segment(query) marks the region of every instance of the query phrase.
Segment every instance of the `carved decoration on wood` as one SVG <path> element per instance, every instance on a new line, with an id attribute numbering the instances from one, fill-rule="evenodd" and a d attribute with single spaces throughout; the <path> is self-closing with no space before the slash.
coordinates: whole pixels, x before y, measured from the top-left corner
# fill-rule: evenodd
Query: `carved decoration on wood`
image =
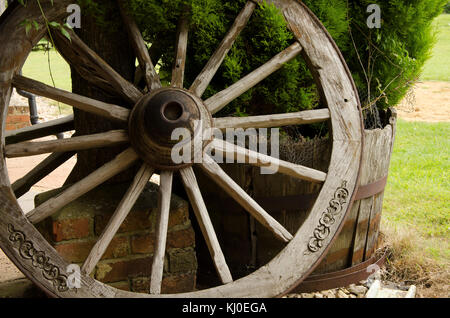
<path id="1" fill-rule="evenodd" d="M 349 192 L 347 188 L 347 183 L 348 182 L 344 181 L 341 187 L 338 188 L 335 193 L 333 199 L 331 199 L 329 203 L 329 207 L 323 212 L 321 217 L 319 221 L 319 225 L 315 229 L 313 235 L 310 240 L 308 244 L 308 248 L 310 252 L 314 253 L 320 250 L 323 246 L 323 241 L 331 234 L 330 228 L 336 221 L 335 217 L 339 215 L 343 211 L 343 207 L 347 202 L 349 196 Z"/>
<path id="2" fill-rule="evenodd" d="M 8 224 L 8 230 L 10 233 L 9 240 L 14 243 L 19 252 L 19 255 L 23 258 L 31 261 L 32 266 L 38 268 L 42 269 L 42 273 L 44 278 L 52 282 L 54 287 L 60 292 L 65 292 L 69 290 L 67 283 L 67 277 L 61 274 L 59 268 L 50 262 L 49 257 L 47 257 L 43 251 L 39 251 L 35 249 L 33 244 L 31 241 L 27 240 L 25 235 L 22 231 L 15 230 L 12 224 Z"/>

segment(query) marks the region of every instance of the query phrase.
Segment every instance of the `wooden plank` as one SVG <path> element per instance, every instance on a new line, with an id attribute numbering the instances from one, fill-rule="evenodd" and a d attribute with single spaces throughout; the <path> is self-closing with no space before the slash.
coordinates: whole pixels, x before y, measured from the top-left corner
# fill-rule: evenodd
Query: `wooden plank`
<path id="1" fill-rule="evenodd" d="M 153 255 L 150 284 L 150 294 L 160 294 L 164 268 L 164 263 L 168 229 L 171 195 L 172 190 L 173 172 L 166 171 L 162 171 L 160 177 L 160 184 L 158 198 L 157 223 L 155 247 L 155 251 Z"/>
<path id="2" fill-rule="evenodd" d="M 180 172 L 185 188 L 193 208 L 201 230 L 209 251 L 213 260 L 214 265 L 218 273 L 223 284 L 229 283 L 233 281 L 232 276 L 219 243 L 212 223 L 202 196 L 194 173 L 193 169 L 191 167 L 180 170 Z"/>
<path id="3" fill-rule="evenodd" d="M 16 75 L 13 80 L 13 84 L 15 87 L 40 96 L 46 97 L 72 106 L 81 110 L 88 112 L 110 119 L 123 122 L 127 122 L 130 114 L 130 110 L 116 105 L 106 103 L 66 91 L 56 88 L 50 86 L 26 77 L 18 75 Z"/>
<path id="4" fill-rule="evenodd" d="M 172 73 L 171 87 L 183 88 L 186 59 L 188 39 L 189 27 L 189 20 L 186 11 L 181 18 L 180 17 L 179 27 L 178 25 L 177 43 L 175 59 L 173 68 Z"/>
<path id="5" fill-rule="evenodd" d="M 196 96 L 201 97 L 219 68 L 238 36 L 244 28 L 249 20 L 256 6 L 255 2 L 248 1 L 235 20 L 231 28 L 204 68 L 195 80 L 190 89 Z"/>
<path id="6" fill-rule="evenodd" d="M 64 153 L 54 153 L 50 155 L 29 172 L 24 176 L 13 183 L 11 187 L 15 194 L 16 198 L 19 198 L 30 190 L 33 185 L 34 185 L 51 173 L 56 169 L 63 164 L 68 160 L 75 155 L 75 152 L 66 152 Z"/>
<path id="7" fill-rule="evenodd" d="M 288 162 L 241 147 L 218 139 L 214 139 L 211 145 L 219 154 L 224 154 L 233 156 L 237 156 L 238 162 L 243 161 L 249 164 L 260 167 L 269 167 L 274 169 L 279 173 L 291 176 L 296 178 L 313 182 L 324 182 L 326 178 L 327 174 L 321 171 Z"/>
<path id="8" fill-rule="evenodd" d="M 364 131 L 364 148 L 360 184 L 364 185 L 372 183 L 386 176 L 388 172 L 390 159 L 392 136 L 392 127 L 389 125 L 383 129 L 367 130 Z M 383 195 L 382 194 L 374 197 L 367 198 L 360 201 L 357 223 L 353 248 L 352 265 L 356 265 L 369 258 L 374 246 L 378 232 L 376 228 L 370 227 L 371 221 L 381 212 Z"/>
<path id="9" fill-rule="evenodd" d="M 145 164 L 143 164 L 138 172 L 129 188 L 122 199 L 108 223 L 82 266 L 83 273 L 91 274 L 100 259 L 103 255 L 123 222 L 129 213 L 152 176 L 154 171 L 154 169 Z"/>
<path id="10" fill-rule="evenodd" d="M 89 71 L 85 72 L 80 70 L 80 74 L 87 80 L 102 87 L 108 84 L 118 93 L 132 103 L 136 103 L 144 95 L 134 85 L 125 79 L 117 72 L 96 53 L 87 46 L 76 34 L 73 30 L 66 29 L 70 36 L 70 41 L 60 32 L 52 32 L 52 35 L 58 50 L 62 55 L 71 65 L 75 65 L 76 69 L 80 65 L 83 67 L 88 67 Z"/>
<path id="11" fill-rule="evenodd" d="M 216 113 L 219 111 L 229 103 L 244 93 L 251 88 L 255 86 L 271 74 L 283 67 L 283 65 L 297 56 L 302 50 L 301 46 L 297 41 L 289 47 L 278 54 L 269 61 L 234 84 L 213 96 L 205 101 L 205 105 L 212 114 Z"/>
<path id="12" fill-rule="evenodd" d="M 30 140 L 44 137 L 52 135 L 56 135 L 63 132 L 74 130 L 74 118 L 73 114 L 72 114 L 65 117 L 43 123 L 38 124 L 16 130 L 8 131 L 5 134 L 5 139 L 6 145 L 17 143 Z"/>
<path id="13" fill-rule="evenodd" d="M 358 109 L 359 99 L 351 74 L 343 61 L 343 58 L 333 40 L 331 36 L 325 32 L 317 31 L 323 27 L 318 19 L 299 5 L 294 5 L 293 1 L 277 0 L 279 1 L 269 0 L 269 2 L 274 2 L 276 6 L 282 9 L 285 18 L 288 22 L 288 26 L 304 49 L 302 55 L 308 66 L 308 68 L 313 76 L 323 103 L 328 106 L 332 118 L 333 136 L 333 140 L 349 140 L 360 142 L 362 137 L 361 124 L 353 124 L 361 121 Z M 256 0 L 259 2 L 263 2 L 267 0 Z"/>
<path id="14" fill-rule="evenodd" d="M 151 60 L 147 46 L 137 25 L 135 21 L 125 9 L 125 0 L 119 0 L 118 2 L 123 20 L 129 36 L 130 40 L 135 52 L 141 68 L 144 72 L 146 82 L 148 86 L 149 90 L 157 89 L 162 87 L 159 76 L 155 69 L 154 65 Z"/>
<path id="15" fill-rule="evenodd" d="M 63 207 L 112 177 L 130 167 L 139 157 L 131 147 L 120 154 L 114 159 L 101 167 L 83 179 L 71 186 L 61 193 L 45 202 L 28 213 L 26 216 L 31 223 L 38 223 L 48 217 L 55 213 Z"/>
<path id="16" fill-rule="evenodd" d="M 214 160 L 205 153 L 204 154 L 203 162 L 200 166 L 211 178 L 215 182 L 220 186 L 234 199 L 243 207 L 259 222 L 274 233 L 277 238 L 285 242 L 289 242 L 293 237 L 288 231 L 271 216 L 256 202 L 237 184 L 226 174 Z"/>
<path id="17" fill-rule="evenodd" d="M 381 129 L 374 130 L 370 132 L 376 141 L 376 146 L 371 149 L 373 159 L 370 162 L 370 166 L 366 168 L 373 170 L 372 171 L 373 176 L 371 180 L 378 178 L 379 179 L 388 175 L 391 156 L 391 148 L 394 138 L 393 134 L 394 127 L 391 125 L 387 125 L 384 129 L 380 130 Z M 373 207 L 370 214 L 364 256 L 364 261 L 370 258 L 376 249 L 379 231 L 379 224 L 381 216 L 384 196 L 384 191 L 378 194 L 373 197 Z M 369 132 L 367 131 L 365 132 L 366 136 Z"/>
<path id="18" fill-rule="evenodd" d="M 267 128 L 314 123 L 325 121 L 330 119 L 330 113 L 328 109 L 320 109 L 316 110 L 310 110 L 291 113 L 242 117 L 229 117 L 213 118 L 213 126 L 218 129 L 235 128 L 241 128 L 245 129 L 250 128 Z"/>
<path id="19" fill-rule="evenodd" d="M 5 147 L 5 154 L 7 158 L 23 157 L 36 155 L 53 152 L 61 152 L 78 151 L 95 148 L 111 147 L 123 144 L 128 142 L 128 133 L 124 130 L 113 130 L 108 132 L 83 136 L 80 136 L 69 138 L 38 142 L 26 142 L 9 145 Z"/>

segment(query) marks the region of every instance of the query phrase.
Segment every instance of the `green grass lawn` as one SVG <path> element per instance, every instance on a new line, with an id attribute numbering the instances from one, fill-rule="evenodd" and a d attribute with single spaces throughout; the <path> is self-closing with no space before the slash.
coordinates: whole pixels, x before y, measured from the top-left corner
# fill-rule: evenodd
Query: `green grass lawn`
<path id="1" fill-rule="evenodd" d="M 434 22 L 436 26 L 437 30 L 437 42 L 433 50 L 432 56 L 425 65 L 424 70 L 420 79 L 423 80 L 450 81 L 450 14 L 442 14 Z"/>
<path id="2" fill-rule="evenodd" d="M 450 123 L 428 123 L 406 122 L 399 119 L 394 150 L 391 162 L 389 179 L 385 194 L 383 214 L 384 222 L 391 225 L 403 227 L 413 231 L 423 247 L 427 250 L 427 255 L 440 262 L 448 262 L 450 258 L 449 242 L 450 226 L 450 181 L 449 177 L 450 169 Z"/>
<path id="3" fill-rule="evenodd" d="M 44 83 L 64 90 L 71 91 L 71 77 L 70 68 L 66 61 L 54 50 L 49 51 L 51 52 L 37 51 L 31 52 L 22 70 L 23 75 L 34 79 Z M 71 106 L 56 102 L 57 101 L 51 101 L 50 103 L 55 106 L 55 114 L 64 115 L 71 113 L 73 111 Z"/>
<path id="4" fill-rule="evenodd" d="M 51 75 L 52 73 L 56 87 L 66 90 L 71 91 L 71 82 L 70 67 L 60 55 L 55 50 L 51 50 L 49 56 L 48 52 L 40 51 L 31 52 L 23 68 L 23 75 L 40 81 L 48 85 L 53 86 Z M 48 61 L 50 56 L 50 62 Z"/>

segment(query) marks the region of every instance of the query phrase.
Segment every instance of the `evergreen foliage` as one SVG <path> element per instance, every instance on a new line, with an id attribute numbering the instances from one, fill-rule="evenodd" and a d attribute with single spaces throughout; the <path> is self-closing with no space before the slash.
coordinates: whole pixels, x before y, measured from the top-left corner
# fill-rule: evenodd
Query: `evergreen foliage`
<path id="1" fill-rule="evenodd" d="M 450 14 L 450 2 L 448 2 L 444 7 L 444 12 L 448 14 Z"/>
<path id="2" fill-rule="evenodd" d="M 366 7 L 374 0 L 304 0 L 305 4 L 315 13 L 329 31 L 345 57 L 360 93 L 363 107 L 376 103 L 381 109 L 397 104 L 418 76 L 434 42 L 434 35 L 431 22 L 442 10 L 448 0 L 387 0 L 380 3 L 383 26 L 379 29 L 368 29 Z M 184 7 L 191 6 L 190 28 L 185 86 L 189 86 L 204 66 L 226 33 L 247 0 L 129 0 L 128 5 L 148 43 L 154 43 L 150 49 L 153 61 L 159 61 L 160 74 L 163 81 L 169 82 L 174 56 L 177 24 Z M 248 25 L 240 35 L 203 97 L 206 98 L 232 84 L 292 44 L 294 40 L 280 12 L 272 4 L 262 4 L 256 9 Z M 313 79 L 302 57 L 298 57 L 222 110 L 221 114 L 245 115 L 290 112 L 320 107 L 320 102 Z M 100 24 L 113 31 L 118 27 L 113 23 L 119 19 L 117 12 L 92 0 L 79 0 L 83 8 L 96 16 Z"/>

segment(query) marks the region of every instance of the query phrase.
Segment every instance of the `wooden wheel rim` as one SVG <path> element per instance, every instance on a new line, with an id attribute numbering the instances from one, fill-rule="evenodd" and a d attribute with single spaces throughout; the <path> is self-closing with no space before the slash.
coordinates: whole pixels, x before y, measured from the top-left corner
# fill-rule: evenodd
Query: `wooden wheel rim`
<path id="1" fill-rule="evenodd" d="M 362 122 L 357 92 L 349 72 L 335 44 L 317 18 L 300 2 L 293 0 L 272 0 L 282 10 L 289 25 L 303 49 L 303 55 L 311 70 L 329 108 L 332 126 L 333 146 L 330 166 L 321 191 L 309 215 L 292 240 L 274 259 L 248 276 L 227 284 L 205 290 L 173 295 L 177 297 L 271 297 L 280 295 L 294 287 L 313 270 L 323 256 L 333 239 L 338 233 L 352 201 L 358 181 L 362 149 Z M 160 297 L 160 295 L 137 294 L 119 290 L 99 282 L 86 275 L 82 274 L 80 290 L 71 290 L 66 288 L 67 268 L 68 264 L 46 241 L 24 215 L 11 189 L 5 161 L 5 122 L 12 90 L 12 81 L 14 76 L 24 63 L 33 46 L 43 35 L 45 30 L 31 30 L 27 36 L 24 29 L 18 27 L 25 13 L 28 19 L 43 22 L 37 6 L 30 3 L 26 8 L 18 6 L 0 21 L 0 43 L 5 44 L 0 47 L 0 107 L 2 118 L 0 136 L 2 141 L 0 167 L 0 247 L 19 268 L 24 273 L 49 295 L 60 297 Z M 71 2 L 67 0 L 56 1 L 54 6 L 50 5 L 50 0 L 40 0 L 50 21 L 58 21 L 66 15 L 66 8 Z"/>

